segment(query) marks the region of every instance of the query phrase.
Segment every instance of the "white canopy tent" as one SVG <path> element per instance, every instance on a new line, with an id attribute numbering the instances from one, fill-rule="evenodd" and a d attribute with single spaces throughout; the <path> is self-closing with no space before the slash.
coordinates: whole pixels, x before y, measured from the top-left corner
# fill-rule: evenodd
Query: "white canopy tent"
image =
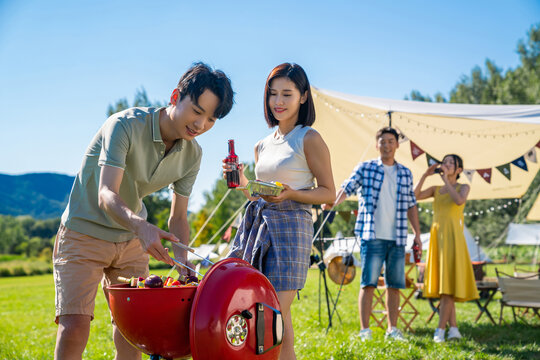
<path id="1" fill-rule="evenodd" d="M 322 89 L 312 88 L 317 118 L 314 126 L 321 134 L 329 146 L 335 183 L 337 187 L 348 177 L 359 162 L 379 157 L 375 144 L 375 135 L 378 129 L 389 124 L 399 129 L 404 136 L 396 155 L 398 161 L 411 169 L 415 180 L 419 179 L 433 159 L 440 161 L 445 154 L 458 153 L 464 160 L 465 171 L 460 181 L 471 184 L 470 199 L 517 198 L 525 193 L 540 167 L 536 154 L 540 147 L 540 105 L 483 105 L 436 103 L 373 98 L 340 93 Z M 426 182 L 426 186 L 441 185 L 442 181 L 433 175 Z"/>
<path id="2" fill-rule="evenodd" d="M 540 245 L 540 224 L 518 224 L 510 223 L 507 236 L 505 243 L 509 245 L 531 245 L 535 246 L 535 253 L 533 259 L 533 264 L 536 265 L 537 263 L 538 253 Z"/>
<path id="3" fill-rule="evenodd" d="M 510 223 L 507 236 L 505 243 L 509 245 L 529 245 L 540 246 L 540 224 L 518 224 Z"/>

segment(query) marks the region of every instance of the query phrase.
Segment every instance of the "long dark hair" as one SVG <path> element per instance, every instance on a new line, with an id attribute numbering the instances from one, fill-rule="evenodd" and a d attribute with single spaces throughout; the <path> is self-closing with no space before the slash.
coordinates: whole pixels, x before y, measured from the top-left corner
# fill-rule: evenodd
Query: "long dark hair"
<path id="1" fill-rule="evenodd" d="M 443 162 L 445 157 L 452 157 L 454 160 L 455 167 L 455 171 L 457 171 L 458 168 L 464 169 L 463 166 L 463 161 L 461 157 L 459 155 L 455 154 L 448 154 L 443 157 Z M 458 174 L 456 179 L 458 179 L 460 178 L 460 174 Z"/>
<path id="2" fill-rule="evenodd" d="M 287 78 L 293 82 L 300 93 L 302 95 L 307 92 L 307 98 L 304 104 L 300 105 L 298 120 L 295 125 L 311 126 L 315 120 L 315 110 L 309 81 L 305 72 L 300 65 L 292 63 L 284 63 L 275 67 L 270 73 L 266 82 L 264 94 L 264 106 L 265 118 L 270 128 L 280 124 L 273 115 L 268 105 L 268 99 L 270 95 L 270 85 L 273 80 L 277 78 L 283 77 Z"/>

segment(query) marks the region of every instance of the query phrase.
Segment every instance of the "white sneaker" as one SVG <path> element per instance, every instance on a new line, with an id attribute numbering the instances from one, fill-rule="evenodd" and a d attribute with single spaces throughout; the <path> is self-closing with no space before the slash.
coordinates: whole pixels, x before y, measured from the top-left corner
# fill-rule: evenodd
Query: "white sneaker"
<path id="1" fill-rule="evenodd" d="M 362 330 L 356 335 L 362 340 L 360 341 L 367 341 L 372 340 L 372 333 L 371 329 L 367 328 Z"/>
<path id="2" fill-rule="evenodd" d="M 445 329 L 437 328 L 435 331 L 434 335 L 433 340 L 435 343 L 441 343 L 445 342 Z"/>
<path id="3" fill-rule="evenodd" d="M 398 328 L 391 328 L 389 332 L 388 330 L 385 335 L 385 338 L 399 341 L 407 341 L 403 334 L 402 333 Z"/>
<path id="4" fill-rule="evenodd" d="M 462 336 L 459 331 L 457 327 L 450 327 L 447 339 L 450 340 L 458 340 L 462 338 Z"/>

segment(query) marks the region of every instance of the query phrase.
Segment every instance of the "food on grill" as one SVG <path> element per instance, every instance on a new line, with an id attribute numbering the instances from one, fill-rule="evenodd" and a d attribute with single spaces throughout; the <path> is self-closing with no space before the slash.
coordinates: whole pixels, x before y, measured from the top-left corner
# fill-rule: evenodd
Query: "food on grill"
<path id="1" fill-rule="evenodd" d="M 144 282 L 144 286 L 147 288 L 162 288 L 163 286 L 163 281 L 161 277 L 156 275 L 154 275 L 152 274 L 147 277 Z"/>

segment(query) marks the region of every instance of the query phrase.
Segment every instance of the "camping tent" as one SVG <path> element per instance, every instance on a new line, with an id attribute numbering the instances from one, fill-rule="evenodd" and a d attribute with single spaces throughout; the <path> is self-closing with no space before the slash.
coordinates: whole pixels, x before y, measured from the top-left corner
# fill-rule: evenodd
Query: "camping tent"
<path id="1" fill-rule="evenodd" d="M 540 246 L 540 224 L 518 224 L 510 223 L 507 236 L 505 243 L 509 245 L 533 245 Z"/>
<path id="2" fill-rule="evenodd" d="M 333 238 L 331 239 L 325 238 L 324 241 L 332 241 L 325 253 L 325 260 L 330 259 L 335 255 L 341 255 L 353 252 L 358 254 L 360 250 L 360 243 L 353 237 L 349 237 L 345 238 Z M 482 248 L 479 246 L 466 226 L 464 232 L 471 261 L 484 261 L 491 262 L 491 260 L 485 253 Z M 422 250 L 427 251 L 429 247 L 430 234 L 428 233 L 421 234 Z M 409 253 L 414 240 L 414 235 L 409 233 L 406 248 Z"/>
<path id="3" fill-rule="evenodd" d="M 419 179 L 427 167 L 428 161 L 439 160 L 447 153 L 458 153 L 464 160 L 464 181 L 472 184 L 469 199 L 517 198 L 523 195 L 540 167 L 536 157 L 540 147 L 540 105 L 480 105 L 437 103 L 383 99 L 355 96 L 321 89 L 312 88 L 317 117 L 314 127 L 319 131 L 329 146 L 335 183 L 337 187 L 349 176 L 358 162 L 378 157 L 374 135 L 378 129 L 389 124 L 399 129 L 404 136 L 396 155 L 398 161 L 411 169 L 415 179 Z M 426 180 L 426 186 L 443 183 L 435 175 Z"/>
<path id="4" fill-rule="evenodd" d="M 540 221 L 540 194 L 536 199 L 526 218 L 527 220 L 532 221 Z"/>
<path id="5" fill-rule="evenodd" d="M 510 223 L 507 237 L 505 243 L 511 245 L 535 245 L 535 253 L 533 259 L 533 264 L 536 265 L 537 261 L 540 244 L 540 224 L 518 224 Z"/>

